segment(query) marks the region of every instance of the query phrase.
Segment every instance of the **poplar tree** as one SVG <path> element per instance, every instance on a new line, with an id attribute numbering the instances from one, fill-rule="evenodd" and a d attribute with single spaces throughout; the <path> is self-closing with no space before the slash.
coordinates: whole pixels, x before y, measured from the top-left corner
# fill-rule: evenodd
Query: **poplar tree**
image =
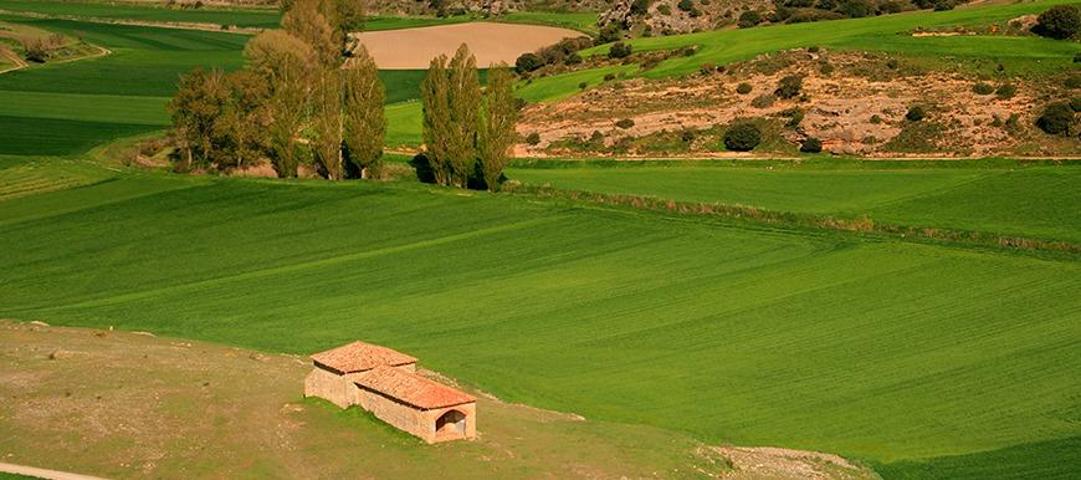
<path id="1" fill-rule="evenodd" d="M 448 84 L 449 129 L 446 142 L 447 147 L 446 161 L 452 172 L 452 183 L 463 188 L 467 187 L 469 177 L 474 174 L 477 155 L 477 139 L 479 115 L 481 104 L 481 92 L 475 58 L 470 52 L 467 46 L 463 43 L 450 61 L 448 71 Z"/>
<path id="2" fill-rule="evenodd" d="M 338 180 L 343 178 L 344 170 L 342 159 L 342 149 L 343 131 L 341 70 L 335 69 L 323 69 L 320 74 L 315 96 L 315 113 L 312 125 L 313 137 L 311 141 L 315 159 L 329 180 Z"/>
<path id="3" fill-rule="evenodd" d="M 384 113 L 384 102 L 385 94 L 383 84 L 379 78 L 376 64 L 365 48 L 361 45 L 355 54 L 351 69 L 344 70 L 344 96 L 343 100 L 344 112 L 344 139 L 349 162 L 355 169 L 361 178 L 367 178 L 373 175 L 378 169 L 383 152 L 386 124 Z"/>
<path id="4" fill-rule="evenodd" d="M 449 178 L 448 153 L 449 149 L 448 144 L 451 127 L 450 107 L 448 102 L 449 82 L 447 71 L 447 58 L 444 54 L 433 59 L 421 85 L 421 91 L 423 114 L 423 131 L 422 136 L 425 147 L 425 154 L 430 164 L 436 184 L 447 185 Z"/>
<path id="5" fill-rule="evenodd" d="M 315 54 L 309 45 L 288 33 L 278 30 L 272 30 L 260 34 L 248 43 L 244 50 L 249 69 L 264 78 L 269 86 L 267 102 L 267 114 L 269 118 L 269 126 L 265 132 L 268 137 L 268 154 L 279 177 L 295 177 L 302 154 L 300 147 L 300 130 L 310 116 L 312 73 L 316 66 Z"/>
<path id="6" fill-rule="evenodd" d="M 338 37 L 335 29 L 324 14 L 322 6 L 324 0 L 296 0 L 295 2 L 282 18 L 282 26 L 284 30 L 311 46 L 320 64 L 325 67 L 335 67 L 340 66 L 342 42 Z"/>
<path id="7" fill-rule="evenodd" d="M 518 113 L 513 92 L 513 77 L 507 64 L 501 62 L 490 69 L 488 73 L 488 81 L 486 89 L 485 102 L 481 123 L 479 149 L 479 157 L 486 186 L 492 192 L 499 190 L 499 181 L 510 158 L 508 152 L 515 142 L 517 135 L 515 128 Z"/>

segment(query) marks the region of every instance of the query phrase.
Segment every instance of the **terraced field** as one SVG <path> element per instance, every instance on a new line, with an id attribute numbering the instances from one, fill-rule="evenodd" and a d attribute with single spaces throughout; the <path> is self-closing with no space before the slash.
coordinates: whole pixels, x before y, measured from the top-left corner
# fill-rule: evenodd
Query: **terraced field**
<path id="1" fill-rule="evenodd" d="M 248 37 L 233 34 L 76 22 L 64 20 L 44 20 L 0 15 L 2 20 L 24 23 L 48 30 L 85 38 L 88 42 L 108 48 L 112 53 L 104 57 L 57 65 L 46 65 L 0 75 L 0 154 L 62 155 L 81 152 L 116 138 L 162 129 L 169 123 L 165 107 L 174 90 L 179 75 L 197 66 L 230 69 L 239 67 L 242 61 L 240 53 Z"/>
<path id="2" fill-rule="evenodd" d="M 1030 166 L 1008 161 L 958 161 L 944 166 L 923 162 L 844 161 L 825 160 L 804 162 L 662 162 L 614 165 L 610 162 L 541 162 L 540 168 L 512 168 L 507 175 L 531 185 L 549 185 L 562 189 L 647 196 L 685 201 L 752 206 L 769 210 L 853 217 L 866 215 L 876 221 L 925 227 L 983 231 L 1081 243 L 1081 212 L 1071 206 L 1081 204 L 1081 165 L 1059 166 Z"/>
<path id="3" fill-rule="evenodd" d="M 403 183 L 376 185 L 273 182 L 109 173 L 110 181 L 0 201 L 3 256 L 0 316 L 73 325 L 117 327 L 300 354 L 359 337 L 408 350 L 430 365 L 507 399 L 611 421 L 644 424 L 689 432 L 704 441 L 778 445 L 830 451 L 871 462 L 894 478 L 921 477 L 984 478 L 988 469 L 1047 472 L 1046 478 L 1064 478 L 1079 466 L 1057 455 L 1077 438 L 1078 340 L 1081 336 L 1081 267 L 1078 263 L 804 232 L 780 232 L 485 194 L 465 195 Z M 929 179 L 927 185 L 950 184 L 950 179 Z M 1004 456 L 1013 459 L 1010 465 L 992 466 Z"/>
<path id="4" fill-rule="evenodd" d="M 280 23 L 280 15 L 277 9 L 240 9 L 209 7 L 197 9 L 185 8 L 168 8 L 146 4 L 142 5 L 100 1 L 36 0 L 0 0 L 0 9 L 12 12 L 25 12 L 41 15 L 91 18 L 103 20 L 125 20 L 149 22 L 171 22 L 200 23 L 220 25 L 232 25 L 241 27 L 272 28 Z"/>

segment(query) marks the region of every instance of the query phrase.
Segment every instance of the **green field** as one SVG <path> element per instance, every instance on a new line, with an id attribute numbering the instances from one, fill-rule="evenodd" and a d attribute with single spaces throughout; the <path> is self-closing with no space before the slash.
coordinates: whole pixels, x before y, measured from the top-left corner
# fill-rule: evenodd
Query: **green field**
<path id="1" fill-rule="evenodd" d="M 520 11 L 507 13 L 494 18 L 497 22 L 531 24 L 553 26 L 578 30 L 590 34 L 596 34 L 598 14 L 593 12 L 538 12 Z"/>
<path id="2" fill-rule="evenodd" d="M 116 138 L 163 129 L 169 124 L 165 107 L 180 75 L 196 67 L 234 69 L 242 64 L 241 50 L 249 37 L 234 34 L 87 23 L 62 20 L 29 19 L 10 16 L 0 16 L 2 20 L 21 23 L 48 30 L 85 38 L 90 43 L 107 48 L 113 52 L 107 56 L 55 65 L 44 65 L 0 75 L 0 154 L 30 154 L 61 155 L 79 153 Z"/>
<path id="3" fill-rule="evenodd" d="M 0 0 L 0 10 L 15 12 L 25 12 L 53 16 L 72 16 L 108 20 L 130 20 L 150 22 L 171 22 L 204 23 L 220 25 L 233 25 L 241 27 L 268 28 L 276 27 L 280 21 L 280 15 L 277 9 L 231 9 L 211 7 L 196 9 L 168 8 L 159 6 L 97 1 L 31 0 Z"/>
<path id="4" fill-rule="evenodd" d="M 552 168 L 512 168 L 507 175 L 531 185 L 549 185 L 562 189 L 647 196 L 684 201 L 751 206 L 768 210 L 852 217 L 866 215 L 877 221 L 912 226 L 971 230 L 1081 243 L 1081 210 L 1072 207 L 1081 204 L 1081 165 L 1028 167 L 1012 162 L 955 161 L 951 167 L 930 166 L 925 162 L 851 162 L 826 160 L 806 162 L 671 162 L 661 165 L 637 163 L 620 165 L 567 162 Z"/>
<path id="5" fill-rule="evenodd" d="M 943 12 L 920 11 L 864 18 L 707 32 L 665 37 L 640 38 L 630 42 L 637 51 L 666 50 L 695 46 L 699 47 L 698 52 L 689 57 L 673 58 L 642 74 L 646 77 L 657 78 L 694 73 L 705 63 L 720 65 L 752 58 L 761 54 L 799 47 L 820 46 L 842 49 L 883 51 L 935 62 L 941 66 L 955 68 L 959 64 L 976 63 L 990 73 L 1000 63 L 1004 64 L 1010 73 L 1056 73 L 1072 65 L 1072 56 L 1081 50 L 1081 45 L 1073 42 L 1061 42 L 1033 36 L 1018 37 L 994 36 L 914 37 L 907 34 L 917 27 L 981 25 L 1006 21 L 1027 14 L 1037 14 L 1056 4 L 1075 4 L 1078 0 L 1037 0 L 1023 3 L 963 7 Z M 607 53 L 608 46 L 599 46 L 584 53 Z"/>
<path id="6" fill-rule="evenodd" d="M 0 183 L 24 182 L 20 193 L 0 202 L 2 271 L 0 316 L 73 325 L 117 327 L 302 354 L 359 337 L 401 348 L 424 358 L 427 364 L 506 399 L 610 421 L 644 424 L 688 432 L 705 441 L 776 445 L 834 452 L 870 462 L 893 478 L 931 478 L 945 471 L 952 478 L 985 478 L 991 463 L 1012 458 L 1009 468 L 1048 473 L 1042 478 L 1066 478 L 1080 466 L 1059 454 L 1077 444 L 1081 333 L 1081 267 L 1078 263 L 812 232 L 777 231 L 516 197 L 458 193 L 407 184 L 289 183 L 105 172 L 77 163 L 9 159 L 0 163 Z M 958 184 L 958 179 L 930 174 L 911 188 L 920 193 Z M 879 183 L 898 197 L 903 185 L 888 175 Z M 58 188 L 48 180 L 60 174 L 82 188 Z M 855 193 L 861 189 L 842 174 L 836 183 Z"/>

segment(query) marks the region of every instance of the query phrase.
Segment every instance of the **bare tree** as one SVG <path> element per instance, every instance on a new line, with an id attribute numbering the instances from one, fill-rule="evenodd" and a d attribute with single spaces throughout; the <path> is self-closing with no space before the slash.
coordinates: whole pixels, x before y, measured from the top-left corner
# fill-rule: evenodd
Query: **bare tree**
<path id="1" fill-rule="evenodd" d="M 361 178 L 368 178 L 378 169 L 383 152 L 386 124 L 384 113 L 384 105 L 385 94 L 383 84 L 379 78 L 376 64 L 365 48 L 361 46 L 356 53 L 351 68 L 344 71 L 344 138 L 347 149 L 349 162 L 355 167 Z"/>

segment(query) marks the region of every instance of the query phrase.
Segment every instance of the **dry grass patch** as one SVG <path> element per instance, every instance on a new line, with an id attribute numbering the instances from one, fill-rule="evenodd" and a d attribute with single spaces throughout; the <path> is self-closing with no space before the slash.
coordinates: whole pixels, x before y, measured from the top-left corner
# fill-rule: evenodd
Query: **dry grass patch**
<path id="1" fill-rule="evenodd" d="M 211 344 L 156 337 L 147 333 L 65 328 L 0 321 L 0 440 L 0 461 L 113 477 L 189 478 L 194 477 L 240 478 L 253 475 L 262 478 L 511 478 L 534 477 L 567 478 L 707 478 L 739 472 L 742 460 L 726 461 L 724 450 L 714 450 L 681 435 L 653 428 L 587 421 L 578 416 L 507 404 L 480 394 L 478 441 L 429 446 L 380 422 L 358 409 L 340 410 L 323 401 L 301 398 L 303 376 L 311 369 L 306 360 L 292 356 L 268 354 Z M 765 455 L 777 462 L 807 463 L 792 455 Z M 819 468 L 810 464 L 785 467 L 795 473 Z M 866 470 L 852 467 L 863 478 L 872 478 Z"/>

